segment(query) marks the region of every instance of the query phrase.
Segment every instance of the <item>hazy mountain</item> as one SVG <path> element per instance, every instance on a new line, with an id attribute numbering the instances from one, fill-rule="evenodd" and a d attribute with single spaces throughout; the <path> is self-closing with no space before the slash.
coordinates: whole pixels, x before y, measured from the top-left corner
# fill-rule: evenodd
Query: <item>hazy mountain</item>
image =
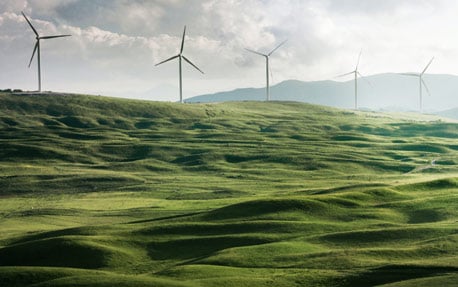
<path id="1" fill-rule="evenodd" d="M 391 73 L 370 76 L 358 81 L 358 106 L 361 108 L 399 110 L 419 110 L 419 82 L 418 78 Z M 287 80 L 271 87 L 271 100 L 296 101 L 350 109 L 354 104 L 354 79 L 345 82 L 329 81 L 322 81 L 306 82 L 295 80 Z M 440 111 L 458 107 L 458 76 L 448 75 L 432 75 L 428 74 L 423 77 L 431 93 L 430 97 L 423 87 L 423 106 L 425 111 Z M 265 88 L 245 88 L 193 97 L 186 100 L 188 102 L 219 102 L 228 101 L 265 100 Z"/>
<path id="2" fill-rule="evenodd" d="M 453 108 L 455 109 L 451 109 L 439 112 L 437 114 L 441 116 L 456 119 L 458 119 L 458 108 Z"/>

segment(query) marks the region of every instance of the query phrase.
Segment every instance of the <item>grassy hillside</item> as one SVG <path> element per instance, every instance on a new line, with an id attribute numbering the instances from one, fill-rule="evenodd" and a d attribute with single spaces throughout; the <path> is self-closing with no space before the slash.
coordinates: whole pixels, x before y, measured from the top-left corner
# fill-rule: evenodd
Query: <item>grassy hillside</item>
<path id="1" fill-rule="evenodd" d="M 249 102 L 185 105 L 59 94 L 15 95 L 0 92 L 0 286 L 391 286 L 452 286 L 458 279 L 458 142 L 458 124 L 431 117 L 405 114 L 391 115 L 345 111 L 304 104 L 283 102 Z"/>

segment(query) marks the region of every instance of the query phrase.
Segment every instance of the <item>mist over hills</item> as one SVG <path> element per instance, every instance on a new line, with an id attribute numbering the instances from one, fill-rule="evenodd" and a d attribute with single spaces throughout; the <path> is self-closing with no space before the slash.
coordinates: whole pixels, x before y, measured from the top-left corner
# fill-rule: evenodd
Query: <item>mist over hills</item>
<path id="1" fill-rule="evenodd" d="M 360 108 L 409 111 L 419 109 L 419 83 L 418 78 L 391 73 L 386 73 L 366 77 L 358 80 L 358 100 Z M 271 86 L 271 100 L 296 101 L 342 108 L 352 108 L 354 104 L 354 80 L 349 76 L 350 80 L 342 82 L 328 80 L 324 81 L 305 82 L 296 80 L 288 80 Z M 432 112 L 448 110 L 452 108 L 458 107 L 458 76 L 448 75 L 425 74 L 424 79 L 431 94 L 429 96 L 423 87 L 423 106 L 425 111 Z M 187 99 L 186 102 L 217 102 L 230 101 L 265 100 L 265 87 L 260 88 L 246 88 L 198 96 Z"/>

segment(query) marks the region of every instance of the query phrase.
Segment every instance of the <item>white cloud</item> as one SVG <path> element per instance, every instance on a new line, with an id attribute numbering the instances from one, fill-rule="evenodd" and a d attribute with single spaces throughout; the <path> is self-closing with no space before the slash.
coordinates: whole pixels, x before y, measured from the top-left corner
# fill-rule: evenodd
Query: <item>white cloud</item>
<path id="1" fill-rule="evenodd" d="M 25 0 L 2 0 L 0 3 L 0 12 L 15 12 L 23 10 L 27 7 L 27 1 Z"/>
<path id="2" fill-rule="evenodd" d="M 286 45 L 277 51 L 271 59 L 275 82 L 287 79 L 314 80 L 329 79 L 354 67 L 359 50 L 363 48 L 360 71 L 370 74 L 392 71 L 400 72 L 420 70 L 432 56 L 437 56 L 430 72 L 457 74 L 458 42 L 455 37 L 458 20 L 455 15 L 458 3 L 451 0 L 389 0 L 385 1 L 371 0 L 224 0 L 176 0 L 172 1 L 120 0 L 107 1 L 103 0 L 2 0 L 0 4 L 0 52 L 9 57 L 0 57 L 0 64 L 9 69 L 9 74 L 0 76 L 0 86 L 31 88 L 35 85 L 34 71 L 25 68 L 33 47 L 34 37 L 20 13 L 24 9 L 42 35 L 70 33 L 72 38 L 49 40 L 43 46 L 45 85 L 53 89 L 70 89 L 97 93 L 120 90 L 140 92 L 155 87 L 177 85 L 177 64 L 168 63 L 154 68 L 154 64 L 179 52 L 183 26 L 188 25 L 184 54 L 206 72 L 204 77 L 189 67 L 185 67 L 185 87 L 187 97 L 190 92 L 203 93 L 248 86 L 264 86 L 264 60 L 245 51 L 244 47 L 266 52 L 285 39 L 289 39 Z"/>

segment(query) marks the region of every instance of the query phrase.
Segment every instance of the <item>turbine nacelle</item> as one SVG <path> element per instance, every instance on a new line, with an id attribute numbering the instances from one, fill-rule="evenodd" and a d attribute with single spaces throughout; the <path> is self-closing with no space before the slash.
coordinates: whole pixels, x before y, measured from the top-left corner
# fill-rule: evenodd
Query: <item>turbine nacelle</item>
<path id="1" fill-rule="evenodd" d="M 171 57 L 167 59 L 156 64 L 154 66 L 158 66 L 164 63 L 168 62 L 177 58 L 179 59 L 179 74 L 180 94 L 180 100 L 181 104 L 183 102 L 182 91 L 182 66 L 181 64 L 183 59 L 189 64 L 197 70 L 203 74 L 205 73 L 187 58 L 183 55 L 186 30 L 186 26 L 184 26 L 184 29 L 181 44 L 180 50 L 179 54 Z"/>
<path id="2" fill-rule="evenodd" d="M 358 86 L 357 79 L 358 81 L 358 76 L 362 79 L 368 84 L 372 87 L 374 87 L 373 86 L 370 81 L 367 80 L 358 70 L 362 53 L 362 48 L 358 56 L 357 63 L 355 67 L 355 70 L 352 71 L 341 75 L 336 76 L 336 78 L 338 78 L 354 74 L 354 79 L 355 83 L 354 84 L 354 94 L 355 92 L 354 99 L 354 107 L 356 111 L 358 108 Z"/>
<path id="3" fill-rule="evenodd" d="M 269 57 L 278 49 L 284 44 L 288 41 L 286 40 L 277 45 L 273 50 L 272 49 L 269 53 L 265 54 L 246 48 L 244 49 L 246 50 L 257 55 L 262 56 L 266 59 L 266 100 L 269 101 L 270 99 L 270 93 L 269 74 Z"/>
<path id="4" fill-rule="evenodd" d="M 39 88 L 39 92 L 41 92 L 41 75 L 40 56 L 40 40 L 43 40 L 56 38 L 67 37 L 72 36 L 67 34 L 66 35 L 62 35 L 44 36 L 40 36 L 39 34 L 30 21 L 24 13 L 25 12 L 21 12 L 23 16 L 36 36 L 36 41 L 31 58 L 28 65 L 29 69 L 36 52 L 38 51 L 38 72 Z"/>
<path id="5" fill-rule="evenodd" d="M 419 98 L 420 112 L 421 112 L 423 108 L 422 105 L 422 87 L 424 86 L 426 90 L 428 95 L 430 96 L 431 94 L 427 85 L 423 78 L 423 76 L 433 61 L 434 59 L 434 57 L 431 58 L 431 59 L 422 71 L 421 73 L 400 73 L 400 75 L 411 76 L 420 78 L 419 79 Z"/>

